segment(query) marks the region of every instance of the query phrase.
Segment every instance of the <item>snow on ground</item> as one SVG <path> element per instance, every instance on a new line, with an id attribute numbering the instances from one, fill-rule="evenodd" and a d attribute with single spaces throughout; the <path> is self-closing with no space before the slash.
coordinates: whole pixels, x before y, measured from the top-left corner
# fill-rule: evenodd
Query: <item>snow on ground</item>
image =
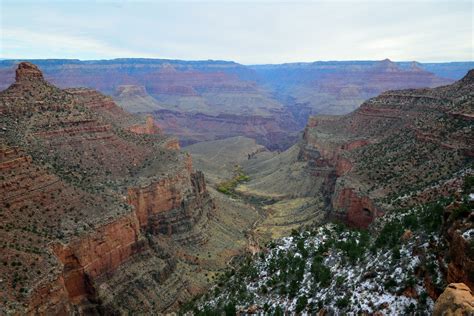
<path id="1" fill-rule="evenodd" d="M 422 278 L 415 275 L 414 271 L 422 265 L 422 260 L 418 255 L 414 255 L 414 250 L 429 247 L 428 236 L 416 236 L 404 243 L 400 242 L 398 250 L 388 249 L 366 249 L 361 257 L 351 262 L 343 251 L 334 244 L 352 241 L 357 245 L 363 244 L 361 232 L 355 231 L 339 231 L 332 223 L 317 228 L 311 232 L 303 232 L 296 236 L 284 237 L 271 244 L 269 252 L 259 258 L 251 264 L 257 270 L 254 276 L 241 276 L 235 275 L 228 280 L 229 284 L 242 282 L 247 293 L 246 300 L 237 302 L 244 310 L 252 306 L 257 306 L 263 311 L 264 306 L 267 311 L 280 307 L 283 311 L 294 312 L 298 304 L 298 298 L 307 297 L 306 311 L 318 311 L 321 307 L 339 313 L 358 313 L 362 312 L 373 313 L 377 311 L 384 315 L 404 314 L 416 311 L 421 314 L 429 314 L 433 307 L 433 301 L 426 295 Z M 288 285 L 291 281 L 293 275 L 280 269 L 270 272 L 288 257 L 304 260 L 304 272 L 295 295 L 289 295 Z M 329 284 L 323 285 L 315 281 L 314 271 L 311 270 L 314 258 L 323 255 L 322 264 L 330 270 L 331 279 Z M 224 291 L 200 307 L 236 300 L 236 294 L 224 287 Z M 297 245 L 302 239 L 304 243 L 304 248 L 309 254 L 303 255 Z M 333 243 L 330 248 L 321 253 L 321 249 L 329 240 Z M 286 282 L 275 281 L 283 274 L 289 274 Z M 408 289 L 412 289 L 413 296 L 403 292 Z M 282 282 L 286 291 L 281 292 Z M 435 240 L 431 235 L 431 242 Z"/>

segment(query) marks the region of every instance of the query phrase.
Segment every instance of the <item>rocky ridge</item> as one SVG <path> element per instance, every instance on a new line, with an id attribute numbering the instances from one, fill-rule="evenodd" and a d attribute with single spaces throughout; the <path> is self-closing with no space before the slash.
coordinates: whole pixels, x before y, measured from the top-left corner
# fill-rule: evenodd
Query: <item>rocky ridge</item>
<path id="1" fill-rule="evenodd" d="M 271 149 L 285 150 L 295 143 L 299 131 L 304 128 L 310 114 L 344 114 L 356 109 L 364 100 L 388 89 L 431 87 L 449 83 L 460 77 L 459 73 L 473 63 L 436 64 L 428 69 L 424 63 L 397 63 L 387 60 L 377 61 L 327 62 L 246 66 L 232 62 L 218 61 L 190 61 L 147 59 L 116 59 L 97 61 L 62 60 L 35 60 L 45 72 L 46 79 L 62 88 L 83 87 L 93 88 L 112 96 L 121 107 L 133 113 L 152 114 L 165 132 L 179 136 L 183 145 L 238 136 L 245 136 L 256 139 L 262 144 Z M 14 70 L 18 62 L 14 60 L 0 61 L 0 87 L 7 88 L 14 81 Z M 430 69 L 442 69 L 442 75 L 431 73 Z M 445 74 L 449 75 L 448 79 L 443 79 Z"/>
<path id="2" fill-rule="evenodd" d="M 439 194 L 446 195 L 452 193 L 453 178 L 472 166 L 472 145 L 470 141 L 473 137 L 472 124 L 473 71 L 470 71 L 463 79 L 451 85 L 432 89 L 389 91 L 367 101 L 356 112 L 340 117 L 315 117 L 310 120 L 305 130 L 301 147 L 300 157 L 319 168 L 326 168 L 327 184 L 324 189 L 333 193 L 327 206 L 335 216 L 341 216 L 349 223 L 357 227 L 366 227 L 378 216 L 397 207 L 407 206 L 432 200 Z"/>
<path id="3" fill-rule="evenodd" d="M 1 243 L 0 289 L 2 299 L 0 311 L 4 313 L 41 314 L 159 312 L 174 308 L 208 286 L 208 274 L 224 267 L 226 261 L 241 250 L 238 240 L 245 237 L 239 232 L 226 228 L 226 216 L 219 213 L 206 188 L 203 174 L 193 170 L 191 156 L 181 152 L 175 139 L 163 135 L 150 116 L 142 128 L 140 119 L 123 111 L 109 98 L 89 89 L 62 90 L 46 82 L 37 66 L 26 62 L 20 64 L 16 72 L 16 82 L 0 93 L 1 135 L 0 165 L 2 181 L 0 189 L 2 224 L 0 228 Z M 212 261 L 200 261 L 199 252 L 207 250 Z M 225 254 L 221 249 L 229 244 L 233 244 Z M 219 239 L 212 239 L 211 230 Z"/>
<path id="4" fill-rule="evenodd" d="M 447 315 L 451 314 L 456 315 L 469 315 L 474 313 L 474 297 L 469 287 L 462 283 L 453 283 L 448 285 L 448 286 L 438 299 L 434 307 L 433 314 L 434 316 Z"/>

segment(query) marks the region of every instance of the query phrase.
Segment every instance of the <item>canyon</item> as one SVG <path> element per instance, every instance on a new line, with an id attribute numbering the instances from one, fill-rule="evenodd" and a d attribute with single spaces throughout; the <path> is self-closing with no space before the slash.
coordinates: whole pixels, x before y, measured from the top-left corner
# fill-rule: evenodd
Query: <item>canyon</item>
<path id="1" fill-rule="evenodd" d="M 118 107 L 113 100 L 95 91 L 83 88 L 62 90 L 48 83 L 35 65 L 26 62 L 18 64 L 15 83 L 0 93 L 1 135 L 1 235 L 0 275 L 1 313 L 32 314 L 72 314 L 144 312 L 160 312 L 175 308 L 208 288 L 212 275 L 225 268 L 232 257 L 246 249 L 245 227 L 250 227 L 256 216 L 252 210 L 241 210 L 238 203 L 226 204 L 210 196 L 202 173 L 193 169 L 191 157 L 180 151 L 176 139 L 164 135 L 151 117 L 144 121 Z M 243 216 L 235 228 L 233 218 L 238 214 Z"/>
<path id="2" fill-rule="evenodd" d="M 471 70 L 463 79 L 451 85 L 430 89 L 388 91 L 363 103 L 360 108 L 349 114 L 342 116 L 318 116 L 310 119 L 305 129 L 300 147 L 299 159 L 307 162 L 318 174 L 326 179 L 321 189 L 326 195 L 326 205 L 332 217 L 341 219 L 350 225 L 361 228 L 366 228 L 378 217 L 397 208 L 431 201 L 441 195 L 447 196 L 454 193 L 459 186 L 453 178 L 459 179 L 469 168 L 473 156 L 471 140 L 474 136 L 472 130 L 472 97 L 473 71 Z"/>
<path id="3" fill-rule="evenodd" d="M 376 237 L 373 248 L 397 226 L 393 248 L 404 247 L 405 239 L 414 249 L 402 250 L 419 263 L 414 278 L 419 294 L 421 290 L 434 302 L 443 292 L 445 283 L 462 283 L 463 287 L 472 288 L 473 277 L 472 230 L 472 162 L 474 70 L 470 70 L 462 79 L 450 85 L 429 89 L 391 90 L 366 101 L 354 112 L 341 116 L 317 116 L 310 119 L 299 142 L 282 153 L 266 151 L 250 140 L 241 138 L 199 143 L 184 148 L 196 157 L 196 163 L 216 185 L 230 174 L 222 170 L 238 164 L 249 178 L 246 182 L 237 184 L 233 193 L 245 199 L 252 198 L 260 201 L 264 219 L 256 223 L 253 236 L 262 247 L 261 256 L 223 280 L 214 296 L 197 304 L 199 310 L 221 311 L 226 302 L 232 301 L 235 296 L 242 312 L 251 311 L 268 312 L 280 305 L 293 312 L 298 298 L 288 294 L 296 277 L 304 275 L 300 282 L 309 282 L 305 276 L 314 270 L 303 273 L 290 265 L 288 272 L 297 274 L 289 278 L 282 289 L 280 281 L 267 280 L 279 269 L 283 269 L 285 257 L 302 257 L 306 252 L 293 240 L 311 239 L 310 245 L 329 240 L 335 243 L 315 251 L 336 276 L 352 278 L 360 273 L 361 280 L 350 283 L 351 303 L 346 309 L 332 301 L 341 286 L 336 280 L 325 286 L 317 285 L 316 290 L 301 283 L 299 295 L 315 300 L 325 293 L 330 293 L 314 312 L 362 312 L 400 313 L 406 306 L 395 301 L 414 296 L 402 281 L 391 300 L 395 309 L 382 306 L 360 309 L 361 297 L 380 297 L 367 295 L 366 274 L 370 276 L 370 260 L 387 260 L 390 254 L 371 249 L 369 262 L 344 268 L 347 258 L 339 258 L 338 247 L 348 240 L 347 233 L 357 240 L 360 229 L 367 230 Z M 426 232 L 414 236 L 404 212 L 414 215 L 419 207 L 429 209 L 426 220 L 437 220 L 435 234 L 427 241 Z M 325 236 L 334 228 L 326 223 L 339 222 L 355 230 L 335 230 L 339 237 Z M 397 255 L 389 262 L 406 274 L 411 270 L 404 266 L 408 259 L 397 260 Z M 392 273 L 377 267 L 379 279 L 388 276 Z M 246 291 L 236 292 L 242 282 L 249 285 Z M 423 240 L 427 242 L 429 253 L 421 251 Z M 432 272 L 425 265 L 437 266 L 438 272 Z M 429 306 L 420 305 L 421 311 L 432 310 Z M 342 260 L 339 265 L 334 265 L 335 260 Z M 322 239 L 311 240 L 315 235 Z M 378 259 L 372 258 L 375 252 Z"/>
<path id="4" fill-rule="evenodd" d="M 259 150 L 257 144 L 237 138 L 213 142 L 205 142 L 185 147 L 197 160 L 198 165 L 216 182 L 222 180 L 224 164 L 230 170 L 234 164 L 240 164 L 250 177 L 250 181 L 237 187 L 237 192 L 270 198 L 319 197 L 331 215 L 359 228 L 366 228 L 378 217 L 397 208 L 431 201 L 440 194 L 445 195 L 453 194 L 459 185 L 452 177 L 458 178 L 468 169 L 473 156 L 471 140 L 474 136 L 472 130 L 472 83 L 473 73 L 471 70 L 463 79 L 451 85 L 430 89 L 388 91 L 363 103 L 360 108 L 349 114 L 341 116 L 317 116 L 310 118 L 300 141 L 285 152 L 279 153 Z"/>
<path id="5" fill-rule="evenodd" d="M 23 314 L 98 314 L 155 313 L 176 311 L 198 295 L 203 294 L 230 269 L 234 271 L 249 254 L 266 253 L 272 241 L 334 221 L 358 229 L 377 230 L 378 223 L 403 209 L 435 201 L 439 198 L 460 195 L 463 178 L 472 174 L 472 132 L 474 77 L 473 69 L 455 83 L 434 88 L 390 90 L 367 100 L 353 112 L 340 116 L 320 115 L 309 118 L 299 137 L 297 113 L 291 111 L 261 84 L 252 68 L 225 62 L 140 61 L 140 67 L 116 60 L 108 62 L 42 61 L 46 66 L 45 76 L 35 64 L 24 62 L 17 64 L 14 82 L 0 94 L 1 246 L 0 263 L 0 312 Z M 407 85 L 435 86 L 449 82 L 412 65 L 403 65 L 382 61 L 346 70 L 353 74 L 343 82 L 334 72 L 326 77 L 343 85 L 357 85 L 360 73 L 366 75 L 363 96 L 390 88 L 403 88 Z M 472 285 L 473 259 L 470 252 L 471 212 L 459 214 L 462 203 L 457 201 L 444 209 L 443 235 L 448 245 L 448 263 L 444 272 L 448 282 Z M 434 300 L 442 293 L 435 282 L 422 270 L 429 296 Z M 209 104 L 221 100 L 228 108 L 216 113 Z M 84 82 L 115 96 L 111 97 L 90 88 L 75 87 Z M 65 89 L 58 88 L 47 81 L 59 74 L 65 77 L 55 77 Z M 128 66 L 130 79 L 124 80 L 120 62 Z M 147 86 L 136 80 L 141 76 L 153 84 Z M 261 107 L 251 107 L 245 98 L 253 99 Z M 90 67 L 90 77 L 85 76 L 82 67 Z M 3 82 L 6 72 L 4 68 L 0 73 Z M 170 130 L 181 139 L 168 135 Z"/>
<path id="6" fill-rule="evenodd" d="M 182 146 L 202 141 L 216 140 L 236 136 L 244 136 L 256 139 L 261 144 L 272 150 L 285 150 L 298 140 L 298 134 L 312 114 L 345 114 L 355 109 L 365 100 L 389 89 L 415 88 L 440 86 L 461 78 L 464 73 L 473 66 L 472 62 L 436 64 L 393 62 L 389 60 L 371 61 L 297 63 L 276 65 L 242 65 L 234 62 L 220 61 L 192 61 L 149 59 L 120 59 L 101 61 L 59 60 L 32 60 L 43 69 L 47 80 L 63 88 L 87 87 L 98 90 L 114 98 L 118 105 L 130 112 L 142 115 L 152 114 L 165 133 L 177 136 Z M 15 69 L 19 61 L 3 59 L 0 63 L 0 89 L 6 88 L 13 82 Z"/>

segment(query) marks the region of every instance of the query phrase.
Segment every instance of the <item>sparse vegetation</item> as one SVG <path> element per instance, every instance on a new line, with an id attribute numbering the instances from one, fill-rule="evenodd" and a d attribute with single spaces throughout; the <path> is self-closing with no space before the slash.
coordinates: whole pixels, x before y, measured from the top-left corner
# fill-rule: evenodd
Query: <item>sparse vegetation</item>
<path id="1" fill-rule="evenodd" d="M 249 181 L 250 177 L 247 175 L 245 173 L 242 169 L 242 167 L 237 165 L 234 170 L 234 175 L 232 179 L 225 181 L 222 182 L 218 184 L 216 189 L 220 192 L 229 195 L 233 195 L 235 194 L 234 190 L 237 186 L 238 184 Z"/>
<path id="2" fill-rule="evenodd" d="M 256 304 L 271 313 L 277 313 L 275 303 L 284 301 L 287 307 L 291 304 L 294 312 L 301 312 L 306 309 L 315 307 L 308 304 L 309 299 L 323 301 L 323 306 L 331 306 L 340 312 L 349 312 L 376 311 L 379 306 L 373 305 L 378 295 L 392 296 L 391 311 L 418 310 L 426 310 L 428 299 L 425 292 L 419 293 L 422 299 L 397 299 L 406 288 L 420 288 L 424 281 L 425 274 L 412 271 L 426 271 L 426 277 L 431 278 L 438 289 L 446 285 L 438 277 L 441 268 L 432 260 L 434 248 L 424 248 L 420 247 L 424 242 L 436 243 L 439 250 L 444 247 L 441 238 L 444 208 L 454 200 L 444 198 L 435 202 L 408 209 L 398 210 L 391 216 L 381 219 L 381 228 L 373 232 L 349 229 L 340 224 L 332 224 L 308 230 L 293 231 L 290 237 L 268 244 L 268 253 L 259 255 L 251 260 L 247 258 L 234 273 L 226 273 L 218 282 L 219 291 L 213 291 L 216 295 L 205 300 L 198 301 L 192 306 L 196 310 L 222 309 L 227 299 L 237 297 L 240 304 L 246 306 Z M 382 286 L 382 292 L 373 293 L 370 286 L 361 288 L 364 281 Z M 411 233 L 406 241 L 402 241 L 402 236 L 408 229 Z M 413 248 L 420 252 L 414 259 L 412 256 Z M 372 294 L 359 296 L 362 290 Z"/>

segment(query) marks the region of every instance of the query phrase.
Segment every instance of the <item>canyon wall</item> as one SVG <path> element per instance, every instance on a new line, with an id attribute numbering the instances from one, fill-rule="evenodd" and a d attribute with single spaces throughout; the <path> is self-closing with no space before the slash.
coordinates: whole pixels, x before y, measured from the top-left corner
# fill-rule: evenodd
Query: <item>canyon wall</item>
<path id="1" fill-rule="evenodd" d="M 375 61 L 327 62 L 247 66 L 225 61 L 190 61 L 147 59 L 117 59 L 105 61 L 53 60 L 35 60 L 43 69 L 47 80 L 63 88 L 85 87 L 98 90 L 113 97 L 120 106 L 132 113 L 153 114 L 164 132 L 180 136 L 183 145 L 201 141 L 213 140 L 236 136 L 249 136 L 271 149 L 286 149 L 295 143 L 298 134 L 312 114 L 344 114 L 356 109 L 364 100 L 387 90 L 406 88 L 432 87 L 450 83 L 453 79 L 448 79 L 425 70 L 422 63 L 397 63 L 387 60 Z M 0 88 L 5 88 L 14 82 L 14 70 L 19 61 L 13 60 L 0 61 Z M 461 70 L 469 67 L 470 63 L 442 64 L 443 74 L 450 73 L 450 67 L 455 70 L 457 80 Z"/>
<path id="2" fill-rule="evenodd" d="M 305 129 L 300 147 L 299 158 L 320 171 L 315 174 L 326 179 L 321 190 L 325 198 L 327 207 L 333 216 L 344 219 L 349 225 L 367 228 L 374 219 L 397 207 L 405 207 L 421 202 L 425 203 L 435 199 L 441 195 L 448 196 L 455 193 L 456 187 L 448 184 L 458 179 L 466 167 L 465 161 L 471 161 L 472 140 L 472 101 L 469 92 L 472 88 L 474 71 L 470 71 L 463 79 L 451 85 L 430 89 L 390 91 L 368 100 L 357 110 L 345 116 L 322 116 L 311 118 Z M 463 247 L 456 236 L 452 234 L 452 238 L 459 247 Z"/>
<path id="3" fill-rule="evenodd" d="M 1 130 L 0 165 L 3 183 L 0 187 L 2 224 L 0 228 L 0 235 L 5 251 L 1 252 L 0 259 L 6 264 L 0 266 L 2 299 L 0 313 L 39 314 L 66 314 L 115 313 L 121 303 L 115 295 L 104 296 L 103 287 L 113 282 L 117 272 L 153 259 L 159 264 L 149 273 L 164 275 L 156 279 L 156 289 L 174 272 L 176 264 L 172 248 L 186 253 L 185 246 L 205 244 L 207 240 L 206 227 L 215 207 L 207 191 L 203 174 L 193 170 L 191 157 L 179 151 L 179 145 L 175 139 L 162 134 L 150 115 L 142 126 L 141 119 L 125 112 L 108 97 L 89 89 L 75 89 L 61 90 L 47 83 L 36 65 L 23 63 L 18 67 L 15 84 L 0 93 Z M 186 286 L 181 279 L 170 291 L 170 303 L 178 290 Z M 168 302 L 148 307 L 144 311 L 162 311 Z M 150 277 L 143 274 L 144 281 Z"/>
<path id="4" fill-rule="evenodd" d="M 291 118 L 289 121 L 287 115 L 284 111 L 275 111 L 272 116 L 224 114 L 181 113 L 176 111 L 163 110 L 153 112 L 154 117 L 162 128 L 169 133 L 178 137 L 182 145 L 186 146 L 197 142 L 221 139 L 237 136 L 245 136 L 255 139 L 261 144 L 272 150 L 283 149 L 287 148 L 297 140 L 296 130 L 292 126 Z"/>

